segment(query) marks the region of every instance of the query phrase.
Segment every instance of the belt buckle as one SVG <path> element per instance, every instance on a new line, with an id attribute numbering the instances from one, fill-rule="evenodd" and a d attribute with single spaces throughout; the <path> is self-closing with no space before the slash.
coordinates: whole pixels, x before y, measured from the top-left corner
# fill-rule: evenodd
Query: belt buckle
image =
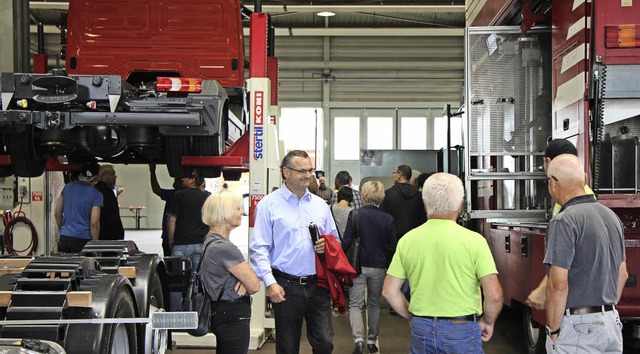
<path id="1" fill-rule="evenodd" d="M 307 285 L 309 283 L 309 279 L 306 278 L 308 277 L 299 277 L 298 282 L 301 285 Z"/>

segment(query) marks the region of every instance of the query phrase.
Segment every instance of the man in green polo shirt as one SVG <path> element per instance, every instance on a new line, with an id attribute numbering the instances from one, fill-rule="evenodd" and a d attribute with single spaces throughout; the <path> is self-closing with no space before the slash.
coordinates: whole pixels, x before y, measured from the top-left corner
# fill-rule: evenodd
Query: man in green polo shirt
<path id="1" fill-rule="evenodd" d="M 397 313 L 412 323 L 411 353 L 440 352 L 482 353 L 482 341 L 488 341 L 492 336 L 494 324 L 502 307 L 502 291 L 498 281 L 496 267 L 488 245 L 484 237 L 457 224 L 456 220 L 463 206 L 464 190 L 461 180 L 453 174 L 437 173 L 428 178 L 423 187 L 422 196 L 428 215 L 428 222 L 408 232 L 399 242 L 384 283 L 383 294 L 389 303 Z M 409 281 L 411 289 L 411 301 L 407 302 L 400 289 L 405 279 Z M 467 341 L 460 338 L 473 338 Z"/>

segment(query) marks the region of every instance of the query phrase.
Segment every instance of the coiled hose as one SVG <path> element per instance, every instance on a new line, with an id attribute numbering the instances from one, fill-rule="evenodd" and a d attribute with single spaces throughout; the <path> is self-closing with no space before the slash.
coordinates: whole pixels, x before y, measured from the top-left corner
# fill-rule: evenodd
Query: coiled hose
<path id="1" fill-rule="evenodd" d="M 597 196 L 599 192 L 600 174 L 601 150 L 601 145 L 603 140 L 604 130 L 604 113 L 605 105 L 604 96 L 606 91 L 607 67 L 604 63 L 599 66 L 600 77 L 595 79 L 597 80 L 597 86 L 596 105 L 594 121 L 594 139 L 593 144 L 594 148 L 593 171 L 593 191 Z"/>
<path id="2" fill-rule="evenodd" d="M 5 211 L 2 216 L 2 220 L 5 227 L 3 239 L 4 251 L 9 254 L 18 256 L 20 253 L 27 252 L 27 255 L 33 255 L 38 245 L 38 235 L 35 227 L 31 220 L 27 218 L 25 213 L 22 210 L 22 203 L 21 201 L 19 210 L 13 216 L 10 210 Z M 13 227 L 19 223 L 25 224 L 30 228 L 31 234 L 31 242 L 25 249 L 19 250 L 14 249 L 13 244 Z"/>

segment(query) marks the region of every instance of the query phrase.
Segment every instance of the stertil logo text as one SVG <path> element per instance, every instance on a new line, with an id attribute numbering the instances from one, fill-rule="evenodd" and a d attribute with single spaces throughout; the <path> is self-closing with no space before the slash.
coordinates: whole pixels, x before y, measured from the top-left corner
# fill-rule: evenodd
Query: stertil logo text
<path id="1" fill-rule="evenodd" d="M 261 126 L 254 126 L 253 132 L 254 138 L 253 154 L 254 160 L 258 160 L 263 158 L 263 129 L 265 129 Z"/>

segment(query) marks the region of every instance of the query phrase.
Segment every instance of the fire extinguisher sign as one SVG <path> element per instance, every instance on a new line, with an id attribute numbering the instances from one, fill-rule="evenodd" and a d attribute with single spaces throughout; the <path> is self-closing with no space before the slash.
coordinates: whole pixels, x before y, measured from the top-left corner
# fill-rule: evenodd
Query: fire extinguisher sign
<path id="1" fill-rule="evenodd" d="M 31 199 L 34 202 L 42 202 L 43 200 L 43 192 L 32 192 Z"/>

